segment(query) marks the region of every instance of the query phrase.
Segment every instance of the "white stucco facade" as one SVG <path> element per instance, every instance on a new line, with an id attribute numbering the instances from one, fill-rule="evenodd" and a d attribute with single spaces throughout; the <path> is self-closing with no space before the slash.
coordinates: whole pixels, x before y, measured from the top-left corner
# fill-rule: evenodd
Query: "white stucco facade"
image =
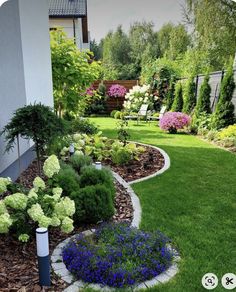
<path id="1" fill-rule="evenodd" d="M 0 7 L 0 130 L 8 123 L 13 113 L 18 108 L 36 102 L 40 102 L 46 105 L 53 106 L 53 100 L 52 79 L 48 20 L 48 4 L 47 0 L 9 0 Z M 0 136 L 0 176 L 17 158 L 17 154 L 16 149 L 8 154 L 4 153 L 5 147 L 4 138 Z M 30 147 L 30 143 L 25 140 L 20 140 L 21 154 L 25 153 Z"/>
<path id="2" fill-rule="evenodd" d="M 81 18 L 50 18 L 49 21 L 49 27 L 52 28 L 63 28 L 63 30 L 66 34 L 69 39 L 75 39 L 77 47 L 81 50 L 89 49 L 89 43 L 83 43 L 82 23 Z"/>

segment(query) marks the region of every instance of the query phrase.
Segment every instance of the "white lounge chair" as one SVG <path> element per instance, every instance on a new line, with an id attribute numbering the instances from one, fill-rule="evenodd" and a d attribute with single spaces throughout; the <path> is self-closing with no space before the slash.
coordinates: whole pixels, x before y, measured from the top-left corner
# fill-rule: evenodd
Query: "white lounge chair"
<path id="1" fill-rule="evenodd" d="M 142 104 L 137 115 L 130 115 L 123 117 L 127 120 L 132 119 L 137 119 L 137 123 L 138 123 L 141 117 L 145 117 L 146 122 L 147 120 L 147 115 L 148 105 L 146 104 Z"/>
<path id="2" fill-rule="evenodd" d="M 161 119 L 166 111 L 166 106 L 162 106 L 160 111 L 159 116 L 148 115 L 147 117 L 147 121 L 148 119 L 150 123 L 151 120 L 157 120 L 157 121 Z"/>

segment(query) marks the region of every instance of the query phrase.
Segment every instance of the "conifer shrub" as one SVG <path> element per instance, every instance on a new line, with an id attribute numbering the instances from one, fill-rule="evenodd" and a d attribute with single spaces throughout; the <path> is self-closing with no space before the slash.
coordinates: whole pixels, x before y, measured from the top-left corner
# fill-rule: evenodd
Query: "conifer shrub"
<path id="1" fill-rule="evenodd" d="M 198 116 L 202 113 L 204 112 L 209 114 L 210 112 L 211 114 L 210 100 L 211 88 L 209 84 L 209 77 L 208 73 L 205 77 L 203 82 L 200 88 L 200 92 L 199 97 L 197 101 L 197 104 L 195 108 L 195 115 Z"/>
<path id="2" fill-rule="evenodd" d="M 195 95 L 196 85 L 194 81 L 194 77 L 193 76 L 189 78 L 184 88 L 183 94 L 184 100 L 183 112 L 189 114 L 191 113 L 196 105 L 196 97 Z"/>
<path id="3" fill-rule="evenodd" d="M 220 94 L 219 100 L 217 104 L 213 119 L 213 126 L 218 129 L 226 127 L 235 123 L 234 106 L 232 102 L 233 93 L 235 88 L 234 75 L 233 71 L 232 66 L 228 68 L 227 72 L 224 77 L 221 85 Z"/>
<path id="4" fill-rule="evenodd" d="M 183 107 L 183 97 L 182 86 L 181 82 L 178 82 L 175 87 L 175 95 L 174 102 L 173 102 L 171 110 L 174 112 L 181 112 Z"/>
<path id="5" fill-rule="evenodd" d="M 174 101 L 176 80 L 174 76 L 173 78 L 172 76 L 169 88 L 167 93 L 166 102 L 166 109 L 167 111 L 171 110 L 172 105 Z"/>
<path id="6" fill-rule="evenodd" d="M 80 155 L 75 154 L 71 156 L 69 160 L 72 166 L 77 172 L 78 173 L 80 173 L 82 167 L 88 166 L 92 164 L 92 160 L 90 156 L 84 155 L 82 154 Z"/>
<path id="7" fill-rule="evenodd" d="M 105 184 L 101 185 L 100 183 L 95 185 L 89 185 L 76 191 L 72 193 L 71 197 L 75 203 L 75 207 L 76 211 L 74 217 L 75 222 L 82 223 L 96 223 L 99 221 L 105 221 L 111 218 L 114 214 L 114 207 L 113 198 L 111 194 L 110 190 Z"/>

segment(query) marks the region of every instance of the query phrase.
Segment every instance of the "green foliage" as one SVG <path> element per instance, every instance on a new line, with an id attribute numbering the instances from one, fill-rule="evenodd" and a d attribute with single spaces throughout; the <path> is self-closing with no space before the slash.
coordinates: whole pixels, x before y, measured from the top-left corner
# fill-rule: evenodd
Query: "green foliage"
<path id="1" fill-rule="evenodd" d="M 183 107 L 183 97 L 182 86 L 181 82 L 177 82 L 179 83 L 176 83 L 175 90 L 175 96 L 174 101 L 172 105 L 171 110 L 174 112 L 181 112 Z"/>
<path id="2" fill-rule="evenodd" d="M 98 61 L 102 59 L 102 42 L 101 42 L 98 44 L 94 38 L 91 42 L 90 40 L 90 49 L 94 56 L 94 58 L 97 62 Z"/>
<path id="3" fill-rule="evenodd" d="M 121 112 L 120 111 L 116 111 L 114 115 L 115 120 L 116 119 L 120 119 L 121 115 Z"/>
<path id="4" fill-rule="evenodd" d="M 71 195 L 75 203 L 76 208 L 76 212 L 74 216 L 75 222 L 90 223 L 97 223 L 98 221 L 109 220 L 114 214 L 114 206 L 113 199 L 111 195 L 110 190 L 104 185 L 91 185 L 80 189 L 80 190 L 76 191 Z"/>
<path id="5" fill-rule="evenodd" d="M 71 165 L 63 163 L 61 163 L 61 168 L 59 172 L 54 178 L 54 183 L 59 186 L 62 187 L 63 191 L 63 195 L 71 197 L 71 193 L 79 189 L 79 178 L 78 174 L 73 168 Z"/>
<path id="6" fill-rule="evenodd" d="M 108 169 L 104 168 L 100 169 L 102 170 L 98 170 L 93 166 L 87 166 L 89 167 L 85 167 L 81 170 L 80 183 L 81 188 L 83 188 L 87 186 L 98 185 L 102 185 L 106 186 L 110 193 L 110 195 L 113 199 L 115 195 L 114 181 L 113 177 L 111 173 Z"/>
<path id="7" fill-rule="evenodd" d="M 236 124 L 232 125 L 231 125 L 225 128 L 220 131 L 218 136 L 220 139 L 229 138 L 236 138 Z"/>
<path id="8" fill-rule="evenodd" d="M 129 164 L 129 163 L 132 159 L 132 154 L 128 149 L 124 148 L 120 148 L 119 150 L 115 151 L 113 151 L 111 155 L 112 159 L 112 162 L 117 165 L 125 165 Z"/>
<path id="9" fill-rule="evenodd" d="M 128 121 L 124 120 L 120 121 L 122 122 L 117 123 L 117 136 L 118 140 L 124 144 L 124 146 L 126 145 L 128 140 L 130 137 L 130 135 L 128 131 Z"/>
<path id="10" fill-rule="evenodd" d="M 235 123 L 234 106 L 232 102 L 233 93 L 235 88 L 234 75 L 232 68 L 232 66 L 230 66 L 227 71 L 225 75 L 221 84 L 220 95 L 219 100 L 216 107 L 216 110 L 214 114 L 214 127 L 218 129 L 221 128 L 231 125 Z"/>
<path id="11" fill-rule="evenodd" d="M 40 104 L 28 105 L 23 107 L 16 110 L 11 120 L 3 129 L 1 134 L 5 134 L 5 140 L 7 141 L 6 150 L 7 151 L 11 150 L 14 146 L 15 140 L 18 136 L 20 136 L 25 139 L 32 139 L 35 144 L 35 150 L 37 155 L 38 163 L 38 169 L 40 173 L 39 161 L 44 151 L 45 146 L 50 143 L 53 139 L 64 132 L 64 125 L 61 119 L 58 118 L 52 111 L 50 107 L 44 105 L 39 103 Z"/>
<path id="12" fill-rule="evenodd" d="M 79 102 L 85 98 L 83 94 L 86 89 L 93 81 L 97 80 L 100 74 L 100 65 L 95 61 L 91 61 L 92 53 L 88 51 L 84 52 L 80 52 L 72 40 L 68 39 L 63 31 L 59 30 L 50 32 L 51 40 L 51 49 L 52 69 L 53 79 L 54 101 L 55 110 L 56 110 L 60 117 L 63 111 L 66 111 L 76 113 L 79 107 Z"/>
<path id="13" fill-rule="evenodd" d="M 110 114 L 111 117 L 114 118 L 117 111 L 118 110 L 112 110 L 112 112 Z"/>
<path id="14" fill-rule="evenodd" d="M 194 28 L 196 32 L 194 41 L 196 48 L 206 53 L 207 58 L 213 70 L 221 70 L 229 59 L 229 58 L 234 56 L 236 43 L 235 39 L 236 31 L 236 2 L 229 0 L 217 0 L 213 1 L 203 0 L 187 0 L 189 6 L 189 10 L 187 16 L 191 23 L 194 24 Z"/>
<path id="15" fill-rule="evenodd" d="M 211 113 L 210 102 L 211 86 L 210 88 L 209 81 L 209 74 L 205 75 L 204 80 L 200 88 L 200 91 L 199 96 L 197 101 L 197 105 L 196 105 L 194 114 L 197 116 L 204 112 L 207 113 Z"/>
<path id="16" fill-rule="evenodd" d="M 193 110 L 196 104 L 196 85 L 194 81 L 194 77 L 193 76 L 189 78 L 185 86 L 184 85 L 183 97 L 184 101 L 183 112 L 190 114 Z"/>
<path id="17" fill-rule="evenodd" d="M 176 78 L 173 76 L 172 76 L 168 90 L 166 96 L 165 104 L 166 106 L 166 111 L 170 111 L 173 103 L 174 101 L 176 81 Z"/>
<path id="18" fill-rule="evenodd" d="M 208 131 L 212 129 L 212 114 L 207 114 L 206 112 L 202 112 L 197 115 L 195 113 L 192 118 L 191 127 L 191 132 L 200 134 L 201 135 L 208 132 Z"/>
<path id="19" fill-rule="evenodd" d="M 74 169 L 78 172 L 76 173 L 80 173 L 80 172 L 82 168 L 83 167 L 88 166 L 92 164 L 92 160 L 90 156 L 84 155 L 77 155 L 75 154 L 70 157 L 69 161 Z"/>
<path id="20" fill-rule="evenodd" d="M 71 133 L 76 133 L 76 132 L 88 134 L 92 135 L 98 133 L 98 129 L 96 125 L 93 123 L 88 120 L 90 119 L 78 118 L 74 120 L 73 120 L 71 124 Z"/>

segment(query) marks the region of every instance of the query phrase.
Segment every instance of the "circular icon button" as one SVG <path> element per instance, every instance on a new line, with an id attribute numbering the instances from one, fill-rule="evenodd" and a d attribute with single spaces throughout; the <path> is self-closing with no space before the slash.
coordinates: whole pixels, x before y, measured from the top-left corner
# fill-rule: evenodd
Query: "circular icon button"
<path id="1" fill-rule="evenodd" d="M 202 283 L 203 287 L 207 289 L 208 290 L 212 290 L 216 288 L 218 284 L 218 279 L 216 275 L 212 273 L 209 273 L 205 274 L 202 278 Z"/>
<path id="2" fill-rule="evenodd" d="M 236 275 L 232 273 L 227 273 L 222 277 L 221 281 L 222 285 L 225 289 L 231 290 L 235 288 L 236 288 Z"/>

